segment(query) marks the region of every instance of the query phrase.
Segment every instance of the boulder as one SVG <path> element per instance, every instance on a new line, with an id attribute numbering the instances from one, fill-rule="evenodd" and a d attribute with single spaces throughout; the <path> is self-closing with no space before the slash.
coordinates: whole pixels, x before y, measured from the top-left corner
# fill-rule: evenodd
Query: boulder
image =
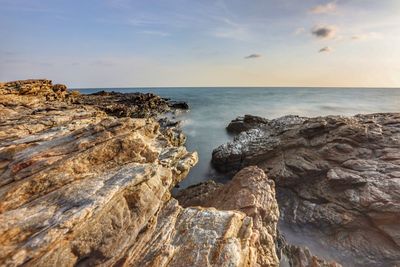
<path id="1" fill-rule="evenodd" d="M 254 128 L 258 128 L 262 127 L 268 123 L 268 120 L 261 117 L 250 115 L 246 115 L 243 117 L 239 117 L 234 120 L 232 120 L 226 128 L 229 133 L 232 133 L 237 134 L 241 132 L 249 130 Z"/>

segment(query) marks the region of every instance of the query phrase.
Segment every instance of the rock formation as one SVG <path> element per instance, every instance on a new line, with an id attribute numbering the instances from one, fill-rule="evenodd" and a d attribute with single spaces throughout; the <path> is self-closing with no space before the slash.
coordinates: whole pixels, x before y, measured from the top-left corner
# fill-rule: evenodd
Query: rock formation
<path id="1" fill-rule="evenodd" d="M 182 191 L 176 196 L 180 203 L 183 207 L 193 206 L 214 207 L 221 210 L 240 210 L 253 219 L 256 247 L 256 254 L 258 266 L 279 266 L 279 260 L 276 253 L 275 242 L 277 238 L 277 233 L 276 228 L 279 217 L 278 206 L 275 197 L 274 182 L 268 179 L 263 171 L 256 167 L 247 167 L 236 174 L 231 181 L 224 185 L 209 181 Z"/>
<path id="2" fill-rule="evenodd" d="M 246 130 L 237 135 L 232 142 L 225 144 L 214 150 L 212 161 L 214 166 L 222 172 L 235 172 L 246 166 L 256 165 L 265 171 L 275 181 L 277 188 L 277 196 L 281 214 L 282 225 L 302 232 L 304 236 L 312 236 L 317 248 L 335 251 L 334 258 L 345 265 L 362 266 L 396 266 L 400 264 L 400 226 L 398 222 L 400 215 L 400 114 L 370 114 L 351 117 L 334 116 L 311 118 L 288 116 L 251 125 L 236 125 L 237 128 Z M 240 120 L 236 120 L 235 124 L 240 124 Z"/>
<path id="3" fill-rule="evenodd" d="M 86 96 L 68 91 L 61 85 L 53 85 L 49 80 L 30 80 L 0 84 L 0 266 L 7 266 L 179 266 L 250 266 L 278 266 L 274 243 L 276 236 L 277 209 L 273 191 L 273 182 L 265 178 L 263 172 L 257 169 L 252 172 L 254 176 L 244 170 L 232 183 L 232 188 L 222 188 L 224 194 L 220 200 L 213 198 L 206 207 L 182 207 L 171 195 L 170 190 L 184 178 L 190 169 L 197 161 L 197 154 L 188 152 L 183 145 L 184 138 L 174 130 L 174 124 L 164 122 L 161 128 L 154 116 L 167 109 L 156 104 L 165 101 L 148 95 L 139 94 L 124 96 L 112 94 Z M 229 194 L 240 194 L 244 198 L 232 198 Z"/>
<path id="4" fill-rule="evenodd" d="M 229 133 L 233 133 L 235 134 L 252 129 L 253 128 L 258 127 L 264 124 L 268 124 L 268 120 L 261 117 L 249 115 L 245 115 L 244 117 L 239 117 L 234 120 L 232 120 L 226 128 Z"/>
<path id="5" fill-rule="evenodd" d="M 181 191 L 175 196 L 184 207 L 191 207 L 195 206 L 212 207 L 223 210 L 239 210 L 252 218 L 253 220 L 256 236 L 255 241 L 255 255 L 258 266 L 286 266 L 284 262 L 280 263 L 286 259 L 287 266 L 300 267 L 304 266 L 323 267 L 340 267 L 341 265 L 331 261 L 326 261 L 315 256 L 306 248 L 288 244 L 279 234 L 277 230 L 277 225 L 279 217 L 279 212 L 275 194 L 275 186 L 273 180 L 270 180 L 260 168 L 254 166 L 250 166 L 243 169 L 234 176 L 231 181 L 226 184 L 219 184 L 211 180 L 190 187 Z"/>
<path id="6" fill-rule="evenodd" d="M 94 106 L 104 111 L 111 116 L 143 118 L 154 117 L 165 112 L 169 111 L 171 107 L 175 108 L 178 106 L 174 106 L 174 102 L 170 102 L 158 96 L 151 93 L 130 93 L 108 92 L 102 91 L 97 93 L 86 95 L 81 95 L 75 102 L 75 103 Z"/>

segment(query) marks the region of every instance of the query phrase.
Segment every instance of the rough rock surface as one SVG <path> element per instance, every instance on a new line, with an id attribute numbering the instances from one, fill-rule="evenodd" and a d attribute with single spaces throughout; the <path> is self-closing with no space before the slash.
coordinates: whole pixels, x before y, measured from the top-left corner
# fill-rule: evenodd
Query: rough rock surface
<path id="1" fill-rule="evenodd" d="M 270 194 L 258 199 L 246 198 L 236 204 L 251 216 L 218 203 L 222 210 L 211 207 L 182 207 L 171 195 L 170 190 L 184 178 L 197 159 L 197 154 L 188 152 L 175 135 L 170 135 L 160 129 L 160 124 L 153 118 L 142 119 L 125 117 L 121 114 L 111 116 L 94 104 L 81 104 L 79 96 L 65 91 L 63 86 L 54 86 L 46 79 L 0 84 L 0 266 L 170 266 L 257 266 L 258 254 L 275 261 L 276 256 L 269 246 L 259 251 L 259 242 L 273 242 L 277 216 L 271 217 L 261 204 L 275 205 L 271 211 L 277 212 L 276 203 Z M 253 189 L 271 191 L 271 181 L 262 178 L 263 182 Z M 240 183 L 243 194 L 255 186 L 243 178 Z M 264 219 L 272 220 L 271 229 L 263 229 Z M 76 96 L 78 100 L 68 98 Z"/>
<path id="2" fill-rule="evenodd" d="M 212 164 L 222 172 L 237 171 L 246 166 L 257 165 L 265 171 L 275 180 L 277 187 L 277 195 L 283 223 L 300 229 L 306 234 L 313 234 L 318 246 L 322 249 L 327 247 L 338 252 L 334 257 L 344 265 L 363 266 L 395 266 L 400 264 L 400 192 L 400 114 L 370 114 L 351 117 L 334 116 L 311 118 L 288 116 L 257 125 L 237 135 L 232 142 L 221 146 L 213 152 Z"/>
<path id="3" fill-rule="evenodd" d="M 326 261 L 315 256 L 306 248 L 288 244 L 281 235 L 277 232 L 277 226 L 279 215 L 278 206 L 275 195 L 275 188 L 273 180 L 268 179 L 264 172 L 258 167 L 251 166 L 243 169 L 236 174 L 231 181 L 226 184 L 220 184 L 210 180 L 180 191 L 175 196 L 179 201 L 182 206 L 187 207 L 201 206 L 206 207 L 213 207 L 223 210 L 239 210 L 252 218 L 255 230 L 255 254 L 256 260 L 258 266 L 286 266 L 280 261 L 285 259 L 287 260 L 287 266 L 298 267 L 306 266 L 321 267 L 340 267 L 341 265 L 331 261 Z"/>
<path id="4" fill-rule="evenodd" d="M 130 93 L 108 92 L 103 91 L 93 94 L 82 95 L 74 101 L 76 103 L 95 106 L 104 111 L 110 115 L 120 117 L 129 117 L 142 118 L 153 117 L 171 110 L 172 109 L 183 109 L 185 110 L 189 108 L 187 104 L 183 102 L 177 102 L 169 101 L 154 94 L 150 93 Z"/>
<path id="5" fill-rule="evenodd" d="M 277 233 L 276 228 L 279 217 L 278 206 L 275 197 L 274 182 L 268 179 L 263 171 L 256 167 L 247 167 L 236 174 L 231 181 L 224 185 L 216 183 L 212 181 L 208 181 L 181 191 L 176 196 L 182 206 L 187 207 L 193 206 L 214 207 L 221 210 L 238 210 L 244 213 L 253 219 L 255 234 L 254 238 L 256 243 L 255 247 L 256 249 L 257 264 L 260 266 L 279 266 L 279 260 L 276 253 L 275 244 L 277 237 Z"/>
<path id="6" fill-rule="evenodd" d="M 115 118 L 92 106 L 68 104 L 58 94 L 67 92 L 59 86 L 55 91 L 50 81 L 26 81 L 6 84 L 0 96 L 0 229 L 0 265 L 14 266 L 28 263 L 37 266 L 67 266 L 84 264 L 112 264 L 133 260 L 127 253 L 140 236 L 152 236 L 150 229 L 163 209 L 169 205 L 170 189 L 183 179 L 197 160 L 197 154 L 187 152 L 183 146 L 175 146 L 172 140 L 160 132 L 158 123 L 152 119 Z M 216 226 L 223 227 L 228 219 Z"/>
<path id="7" fill-rule="evenodd" d="M 67 100 L 72 101 L 76 95 L 76 92 L 67 92 L 67 88 L 65 85 L 57 84 L 53 85 L 51 80 L 41 79 L 33 80 L 24 80 L 8 82 L 4 83 L 0 83 L 0 95 L 6 96 L 7 95 L 14 95 L 10 97 L 18 98 L 17 95 L 31 96 L 35 96 L 34 101 L 51 100 Z"/>
<path id="8" fill-rule="evenodd" d="M 253 128 L 258 127 L 264 124 L 268 124 L 268 120 L 264 118 L 256 116 L 248 115 L 243 116 L 245 117 L 239 117 L 234 120 L 232 120 L 226 128 L 228 132 L 233 133 L 238 133 L 249 130 Z"/>

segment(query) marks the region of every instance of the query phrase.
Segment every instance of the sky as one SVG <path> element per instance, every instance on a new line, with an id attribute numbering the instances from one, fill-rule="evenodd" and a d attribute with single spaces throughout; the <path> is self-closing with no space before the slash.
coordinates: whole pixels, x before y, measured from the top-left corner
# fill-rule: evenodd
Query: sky
<path id="1" fill-rule="evenodd" d="M 382 87 L 400 87 L 400 0 L 228 0 L 33 0 L 0 0 L 0 81 L 34 78 L 47 78 L 73 88 L 96 87 L 224 86 L 241 86 Z"/>

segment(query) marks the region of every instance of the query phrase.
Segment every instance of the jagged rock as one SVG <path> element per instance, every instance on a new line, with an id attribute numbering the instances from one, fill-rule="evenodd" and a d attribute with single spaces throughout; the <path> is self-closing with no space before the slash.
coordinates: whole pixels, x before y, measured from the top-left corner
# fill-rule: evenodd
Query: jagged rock
<path id="1" fill-rule="evenodd" d="M 70 95 L 65 85 L 57 84 L 53 86 L 51 80 L 41 79 L 32 79 L 28 80 L 24 80 L 8 82 L 0 84 L 0 95 L 8 95 L 12 94 L 17 95 L 24 95 L 35 96 L 38 98 L 43 98 L 47 100 L 66 100 Z"/>
<path id="2" fill-rule="evenodd" d="M 184 177 L 197 160 L 196 155 L 189 153 L 182 147 L 174 147 L 159 133 L 157 122 L 128 119 L 106 119 L 95 124 L 71 131 L 62 127 L 51 128 L 20 139 L 3 141 L 0 150 L 2 160 L 0 198 L 0 237 L 3 247 L 0 251 L 0 263 L 11 266 L 27 263 L 36 266 L 49 266 L 83 264 L 110 264 L 127 258 L 126 252 L 136 241 L 138 234 L 142 235 L 169 197 L 169 190 Z"/>
<path id="3" fill-rule="evenodd" d="M 129 93 L 109 92 L 101 91 L 96 93 L 87 95 L 82 95 L 74 102 L 76 103 L 95 106 L 110 115 L 120 117 L 128 117 L 141 118 L 154 117 L 171 110 L 171 109 L 188 109 L 184 105 L 188 105 L 181 101 L 179 105 L 175 105 L 175 102 L 169 101 L 151 93 Z"/>
<path id="4" fill-rule="evenodd" d="M 287 259 L 289 265 L 293 267 L 339 267 L 343 266 L 333 261 L 327 261 L 316 256 L 311 254 L 310 250 L 309 249 L 298 246 L 290 245 L 286 245 L 283 252 L 285 256 Z"/>
<path id="5" fill-rule="evenodd" d="M 52 89 L 54 90 L 52 91 L 59 92 L 63 92 L 67 91 L 67 89 L 66 85 L 60 84 L 55 84 Z"/>
<path id="6" fill-rule="evenodd" d="M 183 208 L 179 206 L 177 201 L 172 199 L 163 207 L 157 219 L 157 223 L 154 227 L 150 225 L 152 234 L 150 237 L 143 234 L 131 249 L 131 253 L 132 257 L 122 263 L 126 265 L 139 267 L 144 266 L 177 266 L 181 267 L 188 266 L 245 266 L 250 267 L 255 265 L 253 224 L 251 218 L 240 212 L 236 211 L 222 211 L 211 208 L 203 208 L 199 207 Z"/>
<path id="7" fill-rule="evenodd" d="M 279 266 L 279 260 L 276 253 L 275 242 L 277 238 L 277 233 L 276 228 L 279 216 L 278 206 L 275 197 L 274 182 L 268 179 L 263 171 L 256 167 L 247 167 L 236 174 L 231 181 L 224 185 L 218 184 L 212 181 L 208 181 L 199 185 L 190 187 L 179 192 L 176 197 L 184 207 L 196 206 L 213 207 L 223 210 L 240 210 L 253 219 L 255 235 L 255 251 L 256 261 L 259 266 Z"/>
<path id="8" fill-rule="evenodd" d="M 277 218 L 277 210 L 272 193 L 252 203 L 249 190 L 272 190 L 272 182 L 263 178 L 261 184 L 248 183 L 263 174 L 250 179 L 241 178 L 239 194 L 250 196 L 237 204 L 227 198 L 225 202 L 245 210 L 251 204 L 264 211 L 260 214 L 248 210 L 250 217 L 240 211 L 235 211 L 226 206 L 219 210 L 212 207 L 182 207 L 171 196 L 170 190 L 184 178 L 197 160 L 197 154 L 187 152 L 180 139 L 165 133 L 174 126 L 162 128 L 154 118 L 141 119 L 110 115 L 96 105 L 72 104 L 64 98 L 50 99 L 43 92 L 32 94 L 19 94 L 15 88 L 0 91 L 0 102 L 0 266 L 7 266 L 174 266 L 255 266 L 261 255 L 263 260 L 277 260 L 270 249 Z M 274 208 L 270 213 L 261 206 L 264 202 Z M 268 230 L 263 228 L 264 219 L 271 219 Z M 260 242 L 268 242 L 268 246 L 260 250 Z M 64 90 L 58 87 L 57 92 Z"/>
<path id="9" fill-rule="evenodd" d="M 394 266 L 400 264 L 400 226 L 398 222 L 400 215 L 400 114 L 370 114 L 351 117 L 333 116 L 313 118 L 290 116 L 272 120 L 267 123 L 237 135 L 232 142 L 221 146 L 213 152 L 212 164 L 222 172 L 237 171 L 246 166 L 257 165 L 265 171 L 275 180 L 277 187 L 277 196 L 283 223 L 299 227 L 303 231 L 315 234 L 322 247 L 328 247 L 339 252 L 336 256 L 337 261 L 345 265 L 364 266 Z"/>
<path id="10" fill-rule="evenodd" d="M 187 110 L 189 109 L 189 105 L 185 102 L 181 101 L 169 101 L 170 105 L 170 107 L 177 109 Z"/>
<path id="11" fill-rule="evenodd" d="M 152 226 L 170 219 L 166 214 L 174 201 L 170 199 L 170 190 L 183 179 L 197 160 L 197 154 L 187 152 L 183 146 L 176 146 L 160 132 L 159 124 L 152 119 L 138 119 L 109 117 L 94 106 L 74 105 L 62 101 L 48 100 L 44 92 L 20 94 L 7 83 L 7 93 L 0 95 L 0 244 L 0 265 L 15 266 L 26 264 L 33 266 L 66 266 L 92 264 L 110 265 L 135 260 L 131 246 L 144 245 L 137 240 L 155 238 L 158 233 L 151 230 Z M 239 213 L 223 213 L 215 211 L 215 229 L 210 226 L 210 232 L 228 230 L 233 234 L 226 238 L 226 253 L 241 252 L 245 258 L 248 254 L 244 245 L 248 240 L 245 229 L 251 230 L 249 220 Z M 203 224 L 207 225 L 207 210 L 186 210 L 174 205 L 181 215 L 177 221 L 185 228 L 184 214 L 198 213 L 199 218 L 203 218 Z M 210 240 L 219 240 L 223 236 L 209 236 Z M 170 254 L 170 261 L 174 259 L 176 252 Z M 201 224 L 201 220 L 196 221 L 192 225 Z M 171 241 L 166 237 L 165 244 Z M 171 244 L 177 247 L 185 245 Z"/>
<path id="12" fill-rule="evenodd" d="M 239 117 L 234 120 L 232 120 L 226 128 L 228 132 L 237 134 L 241 132 L 249 130 L 255 128 L 262 127 L 262 125 L 267 124 L 268 120 L 261 117 L 250 115 L 246 115 L 243 117 Z"/>

